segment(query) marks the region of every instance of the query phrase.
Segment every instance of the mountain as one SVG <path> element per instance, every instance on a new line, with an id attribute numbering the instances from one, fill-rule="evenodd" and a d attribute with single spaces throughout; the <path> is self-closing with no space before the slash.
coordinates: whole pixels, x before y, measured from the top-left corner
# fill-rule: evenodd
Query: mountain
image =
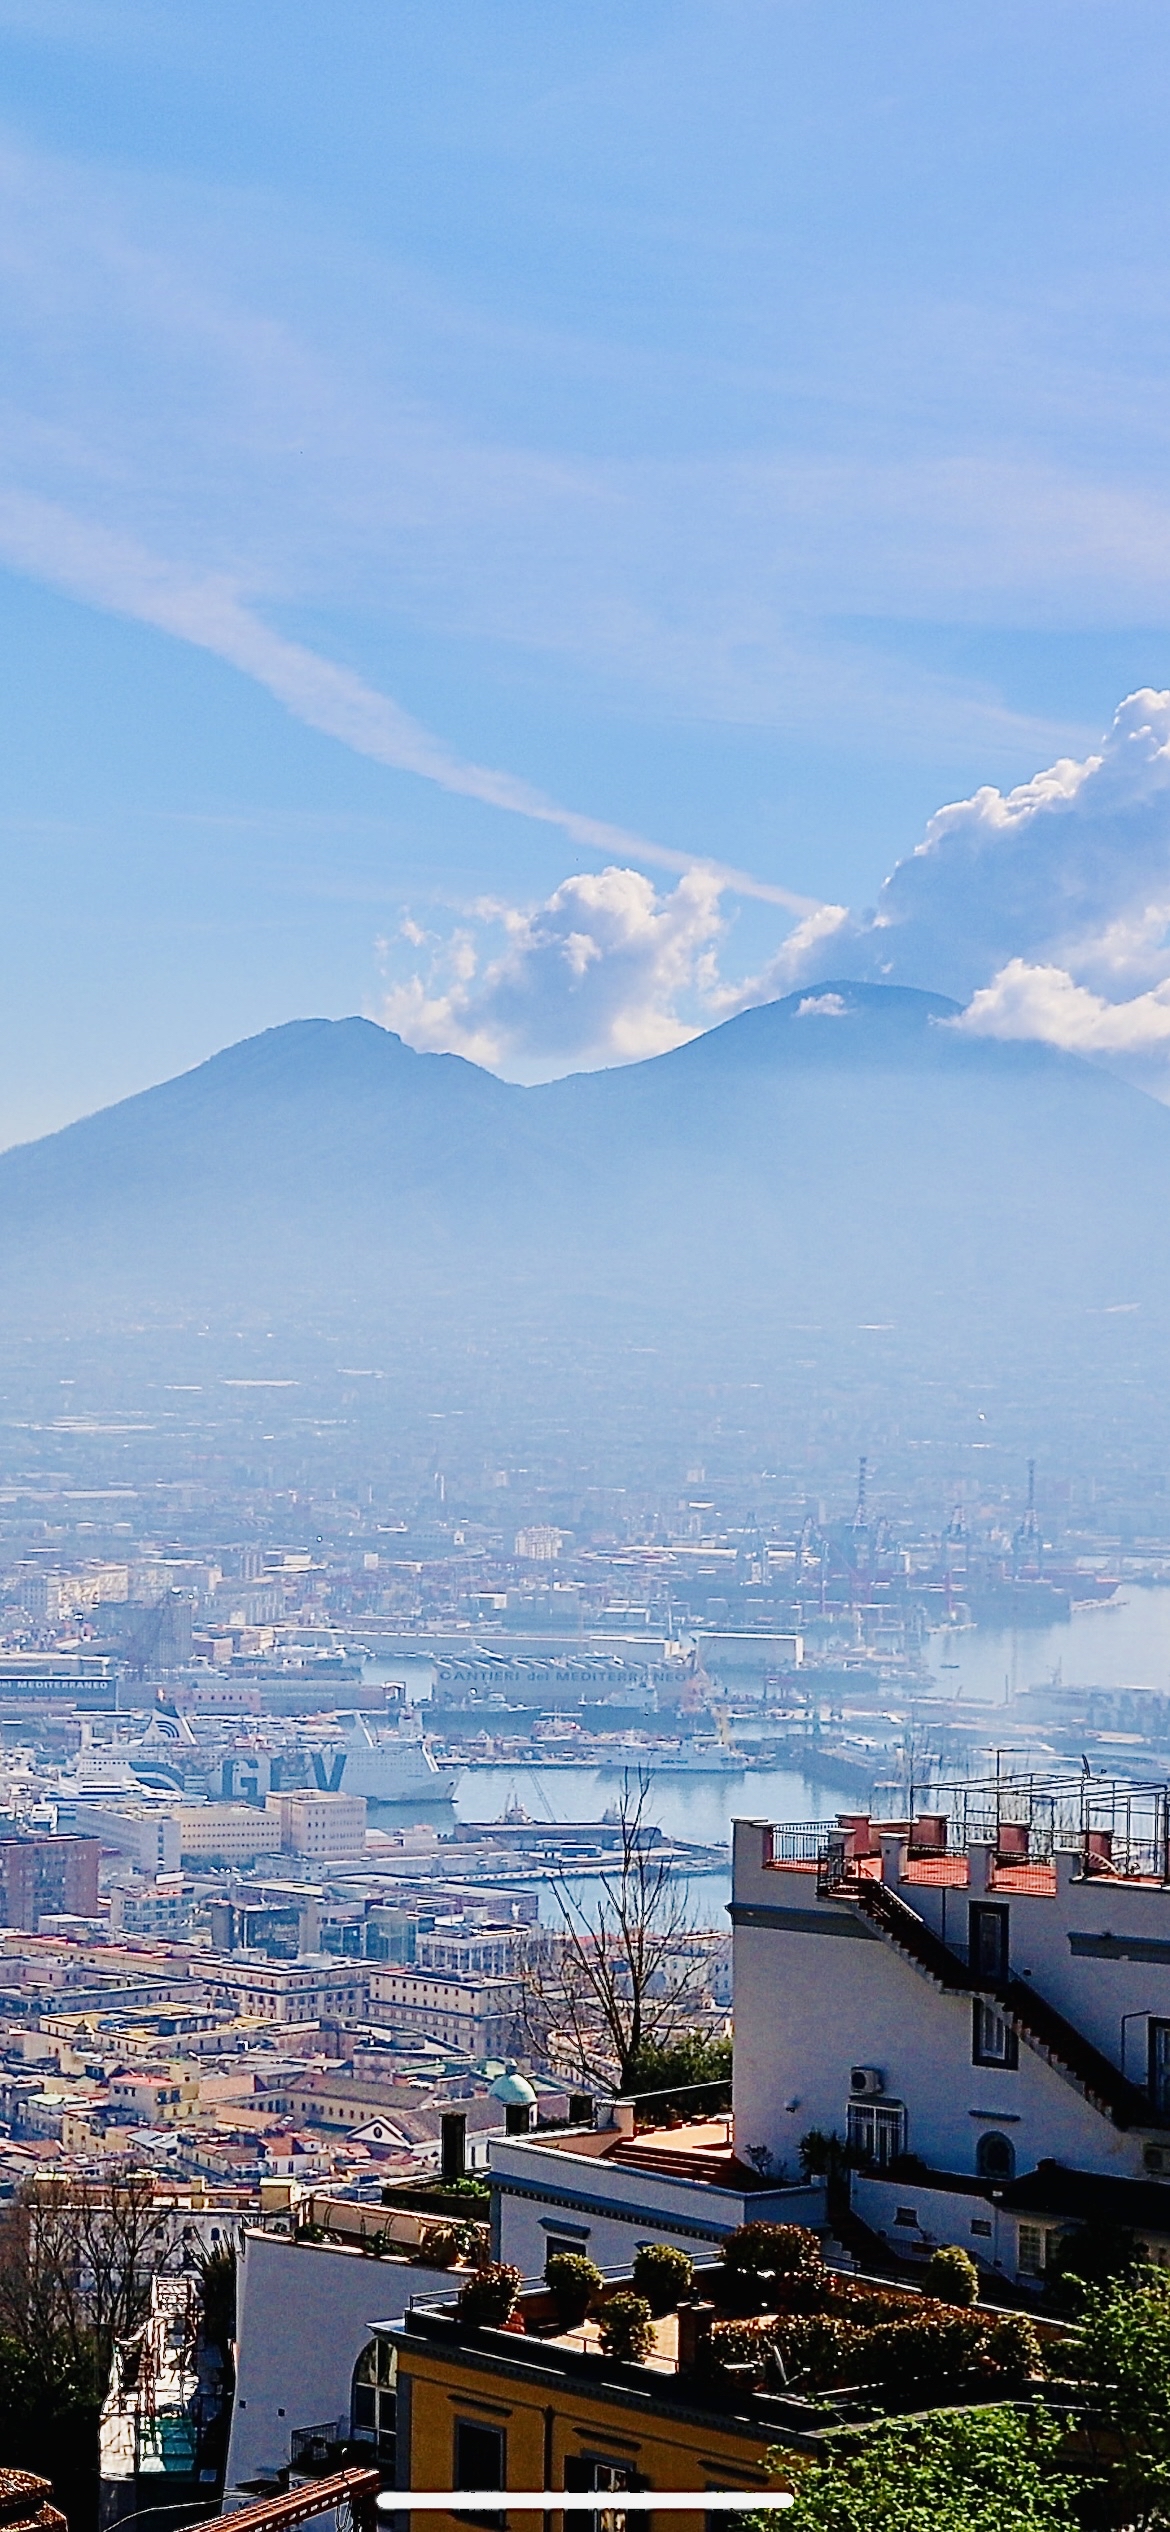
<path id="1" fill-rule="evenodd" d="M 9 1328 L 77 1332 L 196 1324 L 368 1330 L 391 1348 L 458 1341 L 523 1350 L 579 1322 L 595 1344 L 657 1343 L 720 1363 L 779 1360 L 807 1327 L 891 1336 L 892 1345 L 990 1367 L 1001 1381 L 1037 1352 L 1070 1377 L 1090 1376 L 1108 1318 L 1139 1315 L 1150 1366 L 1161 1364 L 1167 1323 L 1163 1263 L 1170 1224 L 1170 1111 L 1101 1069 L 1046 1048 L 972 1039 L 951 1027 L 957 1006 L 923 992 L 841 982 L 755 1009 L 656 1059 L 526 1089 L 505 1083 L 457 1057 L 419 1054 L 365 1019 L 293 1022 L 0 1160 L 0 1296 Z"/>

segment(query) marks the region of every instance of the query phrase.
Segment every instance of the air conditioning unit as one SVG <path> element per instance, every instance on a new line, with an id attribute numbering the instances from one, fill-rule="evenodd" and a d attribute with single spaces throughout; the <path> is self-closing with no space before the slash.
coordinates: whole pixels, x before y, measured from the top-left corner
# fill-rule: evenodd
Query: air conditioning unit
<path id="1" fill-rule="evenodd" d="M 852 2096 L 861 2098 L 880 2096 L 885 2090 L 884 2072 L 873 2066 L 853 2066 L 850 2071 L 850 2091 Z"/>
<path id="2" fill-rule="evenodd" d="M 1146 2144 L 1143 2154 L 1143 2164 L 1147 2172 L 1164 2174 L 1170 2166 L 1170 2150 L 1155 2144 Z"/>

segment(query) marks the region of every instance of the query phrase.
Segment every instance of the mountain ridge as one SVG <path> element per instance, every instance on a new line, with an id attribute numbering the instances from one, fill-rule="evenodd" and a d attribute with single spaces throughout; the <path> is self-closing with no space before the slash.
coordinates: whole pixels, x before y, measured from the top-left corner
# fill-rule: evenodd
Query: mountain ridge
<path id="1" fill-rule="evenodd" d="M 366 1018 L 292 1021 L 226 1049 L 185 1073 L 0 1156 L 0 1294 L 10 1323 L 76 1329 L 203 1317 L 388 1327 L 402 1345 L 472 1330 L 564 1328 L 580 1310 L 617 1337 L 630 1310 L 714 1344 L 733 1318 L 765 1348 L 781 1324 L 813 1309 L 858 1324 L 983 1330 L 979 1341 L 1012 1352 L 1040 1332 L 1131 1301 L 1164 1318 L 1160 1260 L 1170 1228 L 1170 1110 L 1096 1065 L 1047 1047 L 973 1038 L 947 1026 L 959 1007 L 943 996 L 840 980 L 747 1011 L 652 1059 L 530 1086 L 509 1083 L 458 1056 L 421 1053 Z"/>

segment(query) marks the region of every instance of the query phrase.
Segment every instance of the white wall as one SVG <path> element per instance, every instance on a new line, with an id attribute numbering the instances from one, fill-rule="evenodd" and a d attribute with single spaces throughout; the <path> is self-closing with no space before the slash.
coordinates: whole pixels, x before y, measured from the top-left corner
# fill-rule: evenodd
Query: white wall
<path id="1" fill-rule="evenodd" d="M 641 2242 L 666 2242 L 700 2259 L 711 2256 L 718 2242 L 745 2220 L 758 2219 L 825 2227 L 824 2191 L 820 2186 L 747 2194 L 699 2181 L 675 2180 L 598 2157 L 516 2140 L 493 2140 L 490 2159 L 498 2256 L 520 2268 L 526 2280 L 543 2277 L 550 2230 L 577 2248 L 604 2270 L 625 2270 Z"/>
<path id="2" fill-rule="evenodd" d="M 237 2381 L 226 2476 L 229 2491 L 288 2462 L 291 2432 L 349 2416 L 353 2369 L 376 2320 L 401 2317 L 411 2297 L 439 2297 L 452 2290 L 450 2273 L 330 2245 L 297 2243 L 284 2236 L 254 2231 L 245 2234 L 239 2272 L 237 2327 Z"/>
<path id="3" fill-rule="evenodd" d="M 817 1900 L 814 1873 L 764 1867 L 761 1824 L 736 1822 L 734 1904 L 788 1911 L 788 1924 L 735 1924 L 735 2134 L 740 2155 L 763 2143 L 791 2166 L 803 2135 L 814 2128 L 845 2134 L 851 2066 L 872 2064 L 883 2073 L 886 2099 L 906 2104 L 906 2149 L 937 2170 L 973 2175 L 978 2136 L 996 2125 L 1012 2140 L 1020 2173 L 1047 2157 L 1083 2170 L 1142 2177 L 1142 2136 L 1118 2130 L 1021 2036 L 1016 2070 L 972 2064 L 972 1999 L 943 1991 L 874 1930 L 852 1901 Z M 1048 1901 L 1054 1933 L 1058 1930 L 1057 1902 Z"/>

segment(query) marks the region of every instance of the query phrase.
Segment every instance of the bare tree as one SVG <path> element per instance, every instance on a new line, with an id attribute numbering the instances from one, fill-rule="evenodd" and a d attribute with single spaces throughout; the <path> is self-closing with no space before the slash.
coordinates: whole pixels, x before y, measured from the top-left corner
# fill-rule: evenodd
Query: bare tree
<path id="1" fill-rule="evenodd" d="M 28 2185 L 0 2225 L 0 2331 L 11 2334 L 29 2350 L 46 2380 L 68 2381 L 82 2398 L 100 2399 L 106 2386 L 115 2343 L 138 2325 L 148 2307 L 152 2275 L 162 2264 L 154 2176 L 128 2171 L 96 2183 L 67 2175 L 38 2178 Z"/>
<path id="2" fill-rule="evenodd" d="M 696 1959 L 689 1911 L 646 1815 L 649 1780 L 642 1774 L 634 1790 L 627 1778 L 619 1807 L 619 1834 L 615 1859 L 588 1901 L 563 1874 L 551 1883 L 561 1924 L 544 1955 L 534 1958 L 527 1977 L 528 2028 L 535 2050 L 566 2065 L 585 2084 L 625 2091 L 637 2082 L 639 2064 L 647 2051 L 667 2049 L 691 2032 L 705 1981 L 703 1960 Z"/>

